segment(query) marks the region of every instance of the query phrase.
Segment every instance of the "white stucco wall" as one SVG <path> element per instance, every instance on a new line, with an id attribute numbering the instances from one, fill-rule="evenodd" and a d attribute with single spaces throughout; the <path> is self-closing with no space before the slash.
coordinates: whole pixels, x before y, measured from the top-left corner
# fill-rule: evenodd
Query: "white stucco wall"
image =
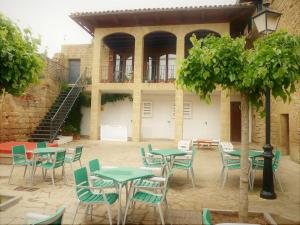
<path id="1" fill-rule="evenodd" d="M 101 118 L 101 125 L 118 125 L 125 126 L 127 127 L 128 137 L 132 137 L 132 102 L 128 99 L 123 100 L 125 101 L 120 101 L 113 103 L 108 103 L 103 106 L 102 105 Z M 82 106 L 81 111 L 83 115 L 81 123 L 81 135 L 89 135 L 90 129 L 90 108 L 83 107 Z"/>
<path id="2" fill-rule="evenodd" d="M 142 139 L 174 139 L 175 135 L 175 127 L 174 120 L 172 112 L 173 108 L 173 105 L 175 101 L 175 95 L 149 94 L 144 94 L 142 97 L 142 101 L 152 101 L 152 109 L 153 109 L 151 118 L 142 118 L 141 135 Z"/>
<path id="3" fill-rule="evenodd" d="M 203 139 L 220 139 L 220 131 L 221 127 L 220 114 L 220 96 L 216 95 L 212 96 L 212 100 L 210 104 L 200 100 L 197 96 L 188 94 L 184 96 L 184 102 L 192 102 L 192 119 L 184 119 L 183 130 L 183 138 L 186 139 L 198 138 Z"/>

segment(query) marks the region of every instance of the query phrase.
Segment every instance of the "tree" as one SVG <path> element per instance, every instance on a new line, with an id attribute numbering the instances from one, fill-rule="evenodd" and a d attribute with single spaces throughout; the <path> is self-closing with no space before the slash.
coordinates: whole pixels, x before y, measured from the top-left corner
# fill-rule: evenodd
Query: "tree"
<path id="1" fill-rule="evenodd" d="M 194 92 L 207 101 L 209 101 L 211 94 L 219 84 L 223 89 L 232 89 L 241 93 L 242 129 L 241 167 L 240 184 L 239 217 L 241 222 L 247 222 L 248 216 L 248 160 L 249 138 L 249 114 L 248 108 L 249 100 L 260 112 L 263 104 L 264 94 L 267 87 L 271 89 L 273 97 L 279 97 L 286 101 L 295 90 L 295 84 L 299 79 L 299 37 L 289 35 L 285 32 L 279 32 L 257 40 L 254 44 L 254 49 L 248 50 L 245 49 L 245 38 L 239 38 L 234 39 L 228 36 L 218 37 L 211 36 L 198 40 L 194 37 L 190 38 L 194 48 L 190 49 L 188 57 L 184 60 L 180 68 L 177 84 L 187 90 Z"/>
<path id="2" fill-rule="evenodd" d="M 0 81 L 0 87 L 1 93 L 9 93 L 13 95 L 21 95 L 32 82 L 38 82 L 39 74 L 43 68 L 44 64 L 43 58 L 41 56 L 38 52 L 38 48 L 40 44 L 40 40 L 32 37 L 32 35 L 29 29 L 20 30 L 17 25 L 7 18 L 4 15 L 0 14 Z"/>

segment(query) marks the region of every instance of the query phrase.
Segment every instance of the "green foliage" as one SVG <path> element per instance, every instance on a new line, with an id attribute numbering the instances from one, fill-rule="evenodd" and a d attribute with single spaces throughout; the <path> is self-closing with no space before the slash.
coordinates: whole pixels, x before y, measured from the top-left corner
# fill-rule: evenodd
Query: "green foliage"
<path id="1" fill-rule="evenodd" d="M 105 105 L 106 103 L 113 102 L 122 101 L 126 99 L 127 98 L 129 98 L 132 102 L 132 96 L 129 94 L 103 94 L 101 97 L 101 105 Z"/>
<path id="2" fill-rule="evenodd" d="M 245 63 L 245 71 L 242 85 L 252 103 L 259 109 L 263 104 L 262 100 L 264 95 L 265 89 L 268 88 L 272 90 L 272 94 L 275 98 L 280 97 L 284 102 L 290 99 L 290 95 L 296 90 L 295 85 L 300 79 L 300 36 L 296 36 L 290 35 L 286 32 L 277 32 L 270 35 L 262 37 L 254 42 L 254 49 L 247 51 L 247 63 Z"/>
<path id="3" fill-rule="evenodd" d="M 68 117 L 65 122 L 64 127 L 63 125 L 62 131 L 66 131 L 64 130 L 66 129 L 74 134 L 80 134 L 80 126 L 82 117 L 81 108 L 80 98 L 78 98 L 75 102 L 70 112 Z"/>
<path id="4" fill-rule="evenodd" d="M 259 110 L 263 104 L 264 95 L 266 88 L 270 88 L 274 97 L 279 97 L 285 101 L 290 98 L 291 93 L 295 92 L 295 85 L 300 79 L 300 40 L 299 36 L 292 36 L 285 32 L 277 32 L 259 39 L 254 42 L 254 49 L 246 50 L 244 38 L 238 38 L 234 39 L 228 36 L 218 37 L 211 36 L 198 40 L 193 36 L 191 40 L 193 47 L 189 52 L 189 56 L 184 60 L 180 68 L 177 84 L 185 89 L 196 93 L 203 99 L 210 100 L 210 94 L 216 89 L 218 84 L 223 88 L 233 89 L 247 95 L 251 103 Z"/>
<path id="5" fill-rule="evenodd" d="M 40 54 L 38 54 L 38 48 L 40 44 L 40 40 L 32 37 L 32 35 L 29 29 L 20 30 L 17 25 L 7 18 L 4 15 L 0 14 L 0 81 L 0 87 L 1 93 L 7 92 L 13 95 L 21 95 L 25 91 L 29 84 L 37 82 L 39 78 L 39 74 L 43 68 L 44 64 L 44 61 Z"/>
<path id="6" fill-rule="evenodd" d="M 67 125 L 65 125 L 62 129 L 62 133 L 65 135 L 69 135 L 76 134 L 77 132 L 77 130 L 73 125 L 69 124 Z"/>
<path id="7" fill-rule="evenodd" d="M 203 99 L 209 101 L 211 93 L 216 89 L 217 85 L 221 85 L 224 88 L 232 88 L 241 83 L 241 79 L 240 75 L 243 73 L 245 60 L 244 50 L 245 42 L 244 38 L 233 39 L 227 35 L 222 37 L 208 36 L 206 38 L 197 40 L 195 36 L 191 36 L 191 41 L 194 47 L 190 49 L 188 57 L 183 62 L 179 71 L 179 76 L 177 80 L 177 84 L 185 89 L 196 93 Z"/>

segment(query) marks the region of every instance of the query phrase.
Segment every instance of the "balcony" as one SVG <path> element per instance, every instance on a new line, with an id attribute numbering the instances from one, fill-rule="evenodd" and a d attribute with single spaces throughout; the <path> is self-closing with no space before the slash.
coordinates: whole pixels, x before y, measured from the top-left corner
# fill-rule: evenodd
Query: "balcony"
<path id="1" fill-rule="evenodd" d="M 170 82 L 174 82 L 176 79 L 176 65 L 167 65 L 151 64 L 147 64 L 145 70 L 143 79 L 144 83 L 159 83 L 166 82 L 164 83 Z"/>
<path id="2" fill-rule="evenodd" d="M 119 61 L 112 61 L 105 64 L 101 67 L 101 77 L 100 82 L 105 83 L 132 83 L 133 81 L 133 68 L 132 61 L 129 62 L 127 59 L 125 62 Z"/>

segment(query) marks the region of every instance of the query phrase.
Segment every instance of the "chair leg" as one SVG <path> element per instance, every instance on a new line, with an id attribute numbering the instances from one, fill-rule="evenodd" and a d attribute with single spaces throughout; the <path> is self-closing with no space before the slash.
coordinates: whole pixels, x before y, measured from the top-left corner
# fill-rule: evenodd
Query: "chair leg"
<path id="1" fill-rule="evenodd" d="M 52 183 L 54 187 L 55 185 L 54 178 L 55 174 L 54 173 L 54 169 L 52 169 L 51 177 L 52 179 Z"/>
<path id="2" fill-rule="evenodd" d="M 66 181 L 66 179 L 65 168 L 63 164 L 62 169 L 62 175 L 64 180 L 64 184 L 68 183 Z"/>
<path id="3" fill-rule="evenodd" d="M 106 205 L 107 212 L 109 223 L 109 225 L 112 225 L 112 221 L 110 207 L 109 205 Z M 118 222 L 119 220 L 119 212 L 118 214 Z"/>
<path id="4" fill-rule="evenodd" d="M 47 175 L 47 169 L 45 169 L 44 178 L 45 179 Z"/>
<path id="5" fill-rule="evenodd" d="M 27 169 L 27 165 L 26 164 L 24 172 L 23 177 L 25 177 Z"/>
<path id="6" fill-rule="evenodd" d="M 166 211 L 168 221 L 170 217 L 170 221 L 171 225 L 172 225 L 173 221 L 172 220 L 172 215 L 170 215 L 170 213 L 167 200 L 165 197 Z"/>
<path id="7" fill-rule="evenodd" d="M 92 215 L 93 209 L 93 205 L 91 205 L 90 208 L 90 216 L 92 222 Z"/>
<path id="8" fill-rule="evenodd" d="M 192 183 L 194 189 L 195 187 L 195 178 L 193 168 L 192 167 L 188 170 L 190 170 Z"/>
<path id="9" fill-rule="evenodd" d="M 14 165 L 13 164 L 11 170 L 8 183 L 11 184 L 11 181 L 10 183 L 12 175 L 14 169 Z"/>
<path id="10" fill-rule="evenodd" d="M 159 204 L 158 207 L 159 212 L 161 220 L 162 225 L 166 225 L 165 224 L 164 218 L 161 206 L 161 204 Z"/>
<path id="11" fill-rule="evenodd" d="M 80 205 L 80 202 L 78 202 L 75 213 L 74 215 L 72 224 L 74 224 L 77 212 Z"/>
<path id="12" fill-rule="evenodd" d="M 79 160 L 80 167 L 82 167 L 81 160 Z"/>
<path id="13" fill-rule="evenodd" d="M 276 173 L 278 172 L 274 172 L 275 179 L 276 179 L 280 187 L 282 193 L 283 192 L 284 192 L 281 182 L 279 174 Z"/>
<path id="14" fill-rule="evenodd" d="M 226 168 L 225 167 L 224 172 L 223 178 L 222 189 L 223 189 L 227 180 L 228 173 L 228 169 Z"/>
<path id="15" fill-rule="evenodd" d="M 253 190 L 254 186 L 255 178 L 256 173 L 256 169 L 253 169 L 252 172 L 252 177 L 251 186 L 252 186 L 251 190 Z"/>
<path id="16" fill-rule="evenodd" d="M 223 166 L 220 177 L 221 182 L 223 179 L 224 171 L 225 167 Z"/>
<path id="17" fill-rule="evenodd" d="M 125 225 L 127 216 L 128 210 L 130 204 L 130 200 L 128 200 L 126 206 L 125 213 L 124 214 L 123 223 L 121 224 Z M 119 209 L 120 211 L 120 208 Z"/>

